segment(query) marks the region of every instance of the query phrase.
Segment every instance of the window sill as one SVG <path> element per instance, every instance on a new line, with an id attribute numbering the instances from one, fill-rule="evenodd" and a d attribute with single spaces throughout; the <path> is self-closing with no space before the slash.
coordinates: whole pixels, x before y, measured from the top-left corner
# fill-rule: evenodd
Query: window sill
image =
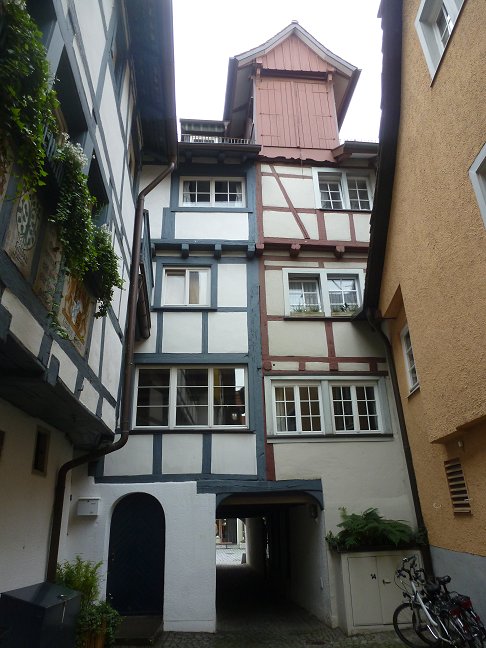
<path id="1" fill-rule="evenodd" d="M 217 307 L 213 306 L 201 306 L 197 305 L 191 306 L 192 305 L 180 306 L 152 306 L 151 309 L 152 312 L 162 311 L 179 312 L 213 312 L 217 311 Z"/>
<path id="2" fill-rule="evenodd" d="M 359 213 L 370 214 L 372 213 L 372 209 L 367 210 L 351 209 L 330 209 L 319 207 L 316 209 L 320 212 L 325 213 L 334 213 L 347 214 L 354 213 L 352 214 Z"/>
<path id="3" fill-rule="evenodd" d="M 213 206 L 206 206 L 208 205 L 199 207 L 195 206 L 179 206 L 175 207 L 170 211 L 177 212 L 213 212 L 244 213 L 248 213 L 252 211 L 249 207 L 237 207 L 219 206 L 221 207 Z"/>
<path id="4" fill-rule="evenodd" d="M 300 313 L 292 315 L 289 314 L 285 315 L 283 319 L 286 321 L 298 320 L 296 321 L 307 320 L 332 321 L 352 321 L 355 316 L 355 313 L 351 315 L 335 316 L 330 316 L 323 313 Z"/>
<path id="5" fill-rule="evenodd" d="M 420 391 L 420 383 L 417 383 L 416 385 L 411 388 L 407 396 L 407 398 L 409 398 L 413 396 L 416 393 Z"/>
<path id="6" fill-rule="evenodd" d="M 214 434 L 229 433 L 233 434 L 237 433 L 241 434 L 254 434 L 256 430 L 245 428 L 233 428 L 229 427 L 225 428 L 171 428 L 159 427 L 153 426 L 155 427 L 138 427 L 131 430 L 130 434 L 136 435 L 141 434 L 141 435 L 152 434 L 200 434 Z"/>
<path id="7" fill-rule="evenodd" d="M 301 441 L 302 442 L 318 442 L 355 441 L 379 441 L 384 440 L 388 441 L 394 438 L 392 433 L 356 433 L 352 434 L 336 434 L 318 435 L 314 434 L 304 435 L 273 435 L 266 438 L 268 443 L 276 444 L 289 442 L 293 443 Z"/>

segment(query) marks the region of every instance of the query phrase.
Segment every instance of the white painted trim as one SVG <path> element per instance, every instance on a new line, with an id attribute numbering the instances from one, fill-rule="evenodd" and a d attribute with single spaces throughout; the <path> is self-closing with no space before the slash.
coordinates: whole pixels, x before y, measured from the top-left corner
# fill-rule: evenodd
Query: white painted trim
<path id="1" fill-rule="evenodd" d="M 192 207 L 196 209 L 201 207 L 222 208 L 246 208 L 246 183 L 244 177 L 231 177 L 209 176 L 181 176 L 179 180 L 179 207 Z M 210 181 L 210 203 L 198 203 L 194 204 L 190 203 L 184 203 L 183 196 L 183 188 L 184 182 L 188 182 L 191 181 Z M 215 200 L 215 181 L 230 182 L 241 182 L 242 196 L 242 201 L 233 203 L 217 202 Z"/>
<path id="2" fill-rule="evenodd" d="M 405 366 L 407 376 L 407 380 L 409 388 L 409 392 L 411 393 L 417 389 L 420 385 L 415 358 L 414 359 L 414 367 L 417 378 L 417 382 L 413 383 L 411 377 L 411 366 L 409 362 L 405 341 L 405 337 L 408 333 L 410 338 L 410 342 L 412 353 L 413 355 L 413 347 L 409 330 L 408 323 L 403 328 L 400 334 L 400 337 Z"/>
<path id="3" fill-rule="evenodd" d="M 321 199 L 319 184 L 319 175 L 326 176 L 330 179 L 334 179 L 340 182 L 343 205 L 343 209 L 354 212 L 359 213 L 371 211 L 373 206 L 374 188 L 374 172 L 363 169 L 339 169 L 323 167 L 312 167 L 312 173 L 314 189 L 315 205 L 317 209 L 323 210 Z M 351 209 L 348 187 L 348 178 L 354 178 L 363 179 L 366 181 L 370 205 L 370 210 Z M 325 212 L 330 212 L 334 210 L 325 208 Z"/>
<path id="4" fill-rule="evenodd" d="M 357 278 L 358 282 L 359 301 L 358 306 L 361 307 L 364 292 L 365 278 L 365 274 L 363 269 L 335 268 L 322 269 L 316 268 L 283 268 L 282 271 L 284 298 L 284 312 L 285 316 L 291 316 L 289 293 L 289 278 L 293 276 L 302 275 L 311 278 L 317 278 L 319 283 L 320 299 L 323 309 L 322 315 L 332 317 L 329 295 L 327 288 L 328 275 L 347 276 L 353 276 Z M 334 317 L 339 320 L 339 315 Z"/>
<path id="5" fill-rule="evenodd" d="M 463 4 L 464 0 L 421 0 L 420 6 L 415 19 L 415 27 L 424 55 L 429 72 L 432 78 L 434 77 L 445 49 L 438 36 L 435 22 L 443 3 L 453 23 L 451 37 L 461 8 Z"/>
<path id="6" fill-rule="evenodd" d="M 317 438 L 326 436 L 328 438 L 334 436 L 338 439 L 342 434 L 373 434 L 380 435 L 393 432 L 391 420 L 387 404 L 388 400 L 384 377 L 357 380 L 356 376 L 343 376 L 338 378 L 326 376 L 280 376 L 276 378 L 266 377 L 264 385 L 265 390 L 266 416 L 268 424 L 268 435 L 270 439 L 285 438 L 292 435 L 302 435 L 307 441 L 307 437 Z M 282 386 L 298 387 L 304 385 L 319 386 L 319 401 L 322 432 L 303 432 L 298 430 L 293 432 L 277 432 L 276 417 L 275 387 Z M 335 427 L 332 392 L 332 387 L 337 386 L 372 386 L 374 390 L 378 421 L 378 429 L 366 431 L 357 429 L 352 431 L 337 431 Z"/>
<path id="7" fill-rule="evenodd" d="M 374 433 L 379 434 L 384 432 L 382 410 L 380 400 L 381 395 L 378 382 L 371 380 L 354 380 L 351 378 L 345 381 L 340 379 L 339 380 L 329 381 L 329 396 L 331 405 L 332 425 L 333 432 L 337 435 L 344 434 L 349 434 Z M 333 410 L 333 402 L 332 387 L 351 386 L 351 393 L 353 416 L 354 426 L 354 430 L 337 430 Z M 357 402 L 356 387 L 373 387 L 376 406 L 378 429 L 374 430 L 359 430 L 359 419 Z"/>
<path id="8" fill-rule="evenodd" d="M 479 208 L 485 226 L 486 228 L 486 143 L 485 143 L 469 170 L 469 176 L 475 193 Z"/>
<path id="9" fill-rule="evenodd" d="M 271 399 L 272 407 L 273 428 L 275 436 L 298 435 L 321 435 L 325 434 L 325 426 L 323 412 L 322 383 L 318 380 L 304 380 L 300 379 L 294 380 L 291 377 L 280 380 L 273 380 L 271 384 L 272 386 L 272 397 Z M 294 431 L 277 431 L 277 421 L 275 391 L 275 387 L 289 387 L 290 385 L 294 391 L 295 412 L 296 424 L 298 429 Z M 320 427 L 319 431 L 303 431 L 302 429 L 300 396 L 297 391 L 296 397 L 296 389 L 303 386 L 317 387 L 318 391 Z"/>
<path id="10" fill-rule="evenodd" d="M 155 364 L 153 365 L 141 365 L 136 367 L 134 382 L 134 392 L 133 401 L 134 405 L 132 413 L 132 429 L 135 430 L 151 428 L 150 429 L 176 432 L 178 428 L 185 429 L 191 428 L 196 431 L 200 430 L 215 429 L 228 431 L 248 429 L 249 414 L 248 409 L 248 374 L 247 367 L 243 365 L 189 365 L 183 364 L 170 367 L 166 365 Z M 177 374 L 177 369 L 200 369 L 213 370 L 211 369 L 223 368 L 242 369 L 244 373 L 244 386 L 245 400 L 244 404 L 246 425 L 214 425 L 214 375 L 212 371 L 208 371 L 208 425 L 204 426 L 176 426 Z M 152 426 L 148 425 L 138 426 L 136 424 L 138 397 L 138 386 L 139 372 L 144 369 L 169 369 L 169 401 L 168 422 L 168 426 L 156 425 Z"/>

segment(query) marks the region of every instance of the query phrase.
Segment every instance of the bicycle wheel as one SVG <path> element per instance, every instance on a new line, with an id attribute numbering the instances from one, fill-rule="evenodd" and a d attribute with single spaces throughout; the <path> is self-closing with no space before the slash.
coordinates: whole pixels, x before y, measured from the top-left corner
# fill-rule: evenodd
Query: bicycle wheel
<path id="1" fill-rule="evenodd" d="M 395 632 L 402 642 L 411 648 L 423 648 L 429 646 L 439 646 L 440 640 L 436 639 L 429 629 L 425 613 L 419 605 L 410 603 L 404 603 L 396 608 L 393 617 L 393 624 Z"/>
<path id="2" fill-rule="evenodd" d="M 446 635 L 446 640 L 448 645 L 454 648 L 462 648 L 469 645 L 470 640 L 462 623 L 447 613 L 445 614 L 441 614 L 442 627 Z"/>

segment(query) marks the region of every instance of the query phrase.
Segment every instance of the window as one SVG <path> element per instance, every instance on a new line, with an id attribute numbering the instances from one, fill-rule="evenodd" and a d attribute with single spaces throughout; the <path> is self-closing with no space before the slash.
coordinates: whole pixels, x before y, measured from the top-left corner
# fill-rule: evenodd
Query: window
<path id="1" fill-rule="evenodd" d="M 356 385 L 342 384 L 342 385 L 331 386 L 332 394 L 333 416 L 334 428 L 337 433 L 342 432 L 373 432 L 379 430 L 378 419 L 377 404 L 374 385 Z"/>
<path id="2" fill-rule="evenodd" d="M 290 309 L 292 313 L 318 312 L 322 312 L 319 281 L 319 277 L 289 276 L 289 293 Z"/>
<path id="3" fill-rule="evenodd" d="M 283 269 L 285 315 L 308 315 L 317 314 L 336 317 L 351 316 L 360 308 L 362 301 L 362 290 L 364 283 L 364 271 L 360 269 L 354 270 L 344 269 L 339 271 L 318 269 L 314 271 L 295 269 Z"/>
<path id="4" fill-rule="evenodd" d="M 482 148 L 479 154 L 469 170 L 469 175 L 476 197 L 484 224 L 486 227 L 486 143 Z"/>
<path id="5" fill-rule="evenodd" d="M 49 443 L 49 432 L 38 428 L 36 438 L 32 468 L 32 471 L 37 474 L 46 475 L 47 471 L 47 467 Z"/>
<path id="6" fill-rule="evenodd" d="M 382 434 L 390 429 L 389 414 L 386 409 L 386 388 L 384 379 L 373 380 L 339 379 L 326 377 L 309 379 L 298 379 L 294 378 L 266 379 L 268 408 L 272 407 L 271 416 L 273 422 L 273 436 L 280 436 L 350 434 Z M 268 416 L 270 421 L 270 410 Z"/>
<path id="7" fill-rule="evenodd" d="M 201 428 L 235 427 L 246 428 L 246 376 L 244 367 L 179 367 L 159 368 L 140 368 L 138 372 L 136 419 L 135 427 Z"/>
<path id="8" fill-rule="evenodd" d="M 323 426 L 321 418 L 320 389 L 319 384 L 305 384 L 293 385 L 283 384 L 274 386 L 274 394 L 276 433 L 281 434 L 309 434 L 323 431 Z"/>
<path id="9" fill-rule="evenodd" d="M 330 302 L 331 314 L 334 316 L 354 314 L 359 307 L 358 277 L 351 275 L 340 275 L 328 274 L 327 279 L 327 285 Z"/>
<path id="10" fill-rule="evenodd" d="M 316 204 L 319 209 L 330 210 L 337 210 L 370 211 L 372 208 L 372 188 L 370 179 L 370 175 L 365 172 L 341 171 L 325 171 L 318 169 L 313 170 L 316 189 Z"/>
<path id="11" fill-rule="evenodd" d="M 414 391 L 419 386 L 419 382 L 416 370 L 414 357 L 410 334 L 407 325 L 403 330 L 401 334 L 402 346 L 404 354 L 406 370 L 407 370 L 407 375 L 410 391 Z"/>
<path id="12" fill-rule="evenodd" d="M 181 205 L 191 207 L 245 207 L 244 188 L 244 182 L 242 178 L 231 179 L 209 178 L 183 178 L 181 182 Z"/>
<path id="13" fill-rule="evenodd" d="M 415 26 L 424 54 L 429 71 L 433 78 L 451 35 L 464 0 L 421 0 L 419 10 L 415 22 Z"/>
<path id="14" fill-rule="evenodd" d="M 209 306 L 210 300 L 210 268 L 164 267 L 162 305 L 171 306 Z"/>

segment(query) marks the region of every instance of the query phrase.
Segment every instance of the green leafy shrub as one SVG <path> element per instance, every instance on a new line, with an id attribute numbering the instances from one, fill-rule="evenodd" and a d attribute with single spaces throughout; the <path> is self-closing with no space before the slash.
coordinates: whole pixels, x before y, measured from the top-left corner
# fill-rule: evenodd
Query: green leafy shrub
<path id="1" fill-rule="evenodd" d="M 118 270 L 118 258 L 113 249 L 109 230 L 105 227 L 97 227 L 92 220 L 92 216 L 96 201 L 89 191 L 87 177 L 83 171 L 87 161 L 81 146 L 70 142 L 68 136 L 64 134 L 64 144 L 56 151 L 56 159 L 63 164 L 63 176 L 57 208 L 50 220 L 58 226 L 60 239 L 63 247 L 66 270 L 81 281 L 88 275 L 96 275 L 96 281 L 93 282 L 99 306 L 96 317 L 105 316 L 113 298 L 114 287 L 123 288 L 123 283 Z"/>
<path id="2" fill-rule="evenodd" d="M 45 184 L 44 180 L 46 172 L 44 168 L 45 152 L 43 144 L 45 128 L 56 133 L 57 128 L 54 112 L 58 104 L 55 91 L 51 88 L 49 67 L 41 33 L 27 11 L 23 0 L 3 0 L 1 5 L 4 27 L 0 57 L 0 157 L 12 161 L 12 146 L 15 151 L 15 160 L 19 168 L 19 193 L 27 193 Z"/>
<path id="3" fill-rule="evenodd" d="M 81 608 L 77 619 L 76 638 L 76 648 L 83 648 L 90 634 L 105 632 L 105 646 L 113 646 L 115 638 L 115 632 L 120 620 L 118 612 L 111 607 L 109 603 L 97 600 L 99 595 L 99 569 L 102 563 L 83 560 L 77 555 L 73 562 L 64 562 L 57 565 L 56 576 L 56 583 L 77 591 L 81 592 Z"/>
<path id="4" fill-rule="evenodd" d="M 348 514 L 345 508 L 341 508 L 341 514 L 342 522 L 337 525 L 341 529 L 337 535 L 330 532 L 326 536 L 326 540 L 330 548 L 339 551 L 353 550 L 365 547 L 396 547 L 407 546 L 420 542 L 418 535 L 408 524 L 400 520 L 389 520 L 380 515 L 376 508 L 370 508 L 359 514 Z"/>

